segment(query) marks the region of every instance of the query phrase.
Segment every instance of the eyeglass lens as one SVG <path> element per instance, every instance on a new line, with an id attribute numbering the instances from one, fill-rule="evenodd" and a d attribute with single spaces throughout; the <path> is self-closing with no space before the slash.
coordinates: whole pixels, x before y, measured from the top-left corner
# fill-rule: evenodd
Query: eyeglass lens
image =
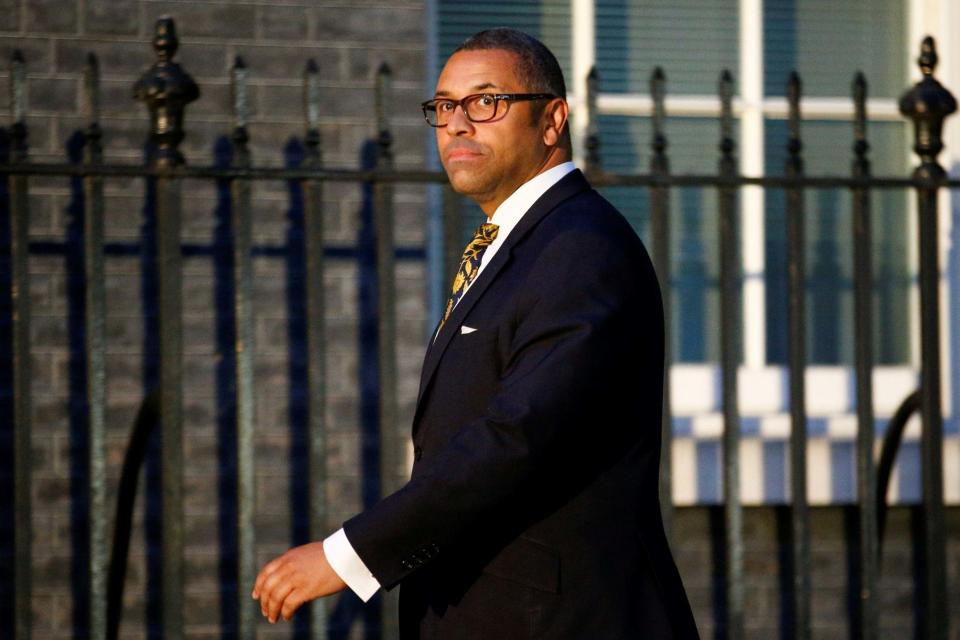
<path id="1" fill-rule="evenodd" d="M 465 97 L 459 103 L 462 107 L 468 120 L 475 122 L 481 122 L 490 120 L 498 116 L 498 111 L 502 111 L 505 102 L 498 100 L 493 96 L 488 94 L 479 94 Z M 436 100 L 432 108 L 427 108 L 425 112 L 430 123 L 435 126 L 445 126 L 453 115 L 457 106 L 458 102 L 451 100 Z"/>

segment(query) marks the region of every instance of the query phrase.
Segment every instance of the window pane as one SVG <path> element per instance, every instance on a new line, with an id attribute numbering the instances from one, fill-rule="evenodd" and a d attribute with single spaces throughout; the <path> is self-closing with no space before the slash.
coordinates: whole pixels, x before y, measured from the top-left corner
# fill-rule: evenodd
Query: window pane
<path id="1" fill-rule="evenodd" d="M 813 364 L 852 364 L 854 356 L 853 322 L 852 209 L 850 194 L 846 189 L 808 190 L 805 197 L 807 340 L 808 359 Z M 874 294 L 874 356 L 877 364 L 899 364 L 908 362 L 909 333 L 908 292 L 910 284 L 907 257 L 908 218 L 907 193 L 894 190 L 874 190 L 871 197 Z M 787 288 L 785 218 L 785 199 L 783 189 L 770 189 L 766 195 L 766 243 L 767 335 L 768 360 L 772 363 L 787 363 Z M 804 154 L 809 175 L 849 175 L 851 153 L 845 143 L 838 148 L 837 141 L 852 139 L 851 124 L 842 122 L 805 122 L 803 126 Z M 907 176 L 905 123 L 871 123 L 870 133 L 874 175 Z M 786 122 L 771 119 L 767 124 L 766 162 L 768 175 L 783 175 L 785 161 Z"/>
<path id="2" fill-rule="evenodd" d="M 715 188 L 677 187 L 670 190 L 672 327 L 669 335 L 674 362 L 718 361 L 719 357 L 719 313 L 718 200 Z M 716 172 L 719 154 L 719 124 L 717 120 L 706 118 L 668 118 L 665 127 L 669 144 L 667 151 L 673 173 L 711 174 Z M 648 173 L 652 152 L 650 147 L 651 119 L 620 116 L 601 116 L 598 121 L 601 143 L 602 166 L 607 172 Z M 622 211 L 650 249 L 650 212 L 649 189 L 642 187 L 603 188 L 603 194 Z"/>
<path id="3" fill-rule="evenodd" d="M 870 83 L 870 95 L 877 97 L 897 97 L 907 87 L 906 47 L 905 43 L 906 15 L 904 0 L 764 0 L 764 30 L 765 94 L 773 96 L 785 96 L 785 81 L 790 71 L 797 70 L 804 83 L 804 94 L 811 96 L 845 96 L 850 94 L 850 84 L 857 69 L 863 71 Z"/>
<path id="4" fill-rule="evenodd" d="M 673 94 L 715 94 L 718 79 L 723 69 L 729 69 L 737 78 L 738 62 L 738 0 L 597 0 L 595 17 L 596 62 L 601 81 L 601 91 L 609 92 L 648 93 L 648 77 L 655 66 L 662 66 L 668 77 L 669 92 Z"/>
<path id="5" fill-rule="evenodd" d="M 501 0 L 487 0 L 483 2 L 456 0 L 439 0 L 438 5 L 438 74 L 451 53 L 470 36 L 482 30 L 497 27 L 510 27 L 522 30 L 544 42 L 556 56 L 562 67 L 569 87 L 572 83 L 570 76 L 570 0 L 513 1 Z"/>

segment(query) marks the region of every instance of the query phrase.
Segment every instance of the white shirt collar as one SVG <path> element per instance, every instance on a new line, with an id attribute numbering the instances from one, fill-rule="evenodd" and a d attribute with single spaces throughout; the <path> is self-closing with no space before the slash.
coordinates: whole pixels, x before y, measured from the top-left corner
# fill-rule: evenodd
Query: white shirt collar
<path id="1" fill-rule="evenodd" d="M 489 221 L 498 225 L 497 243 L 501 244 L 523 216 L 540 197 L 560 180 L 576 168 L 573 162 L 567 161 L 541 173 L 522 185 L 500 204 Z"/>

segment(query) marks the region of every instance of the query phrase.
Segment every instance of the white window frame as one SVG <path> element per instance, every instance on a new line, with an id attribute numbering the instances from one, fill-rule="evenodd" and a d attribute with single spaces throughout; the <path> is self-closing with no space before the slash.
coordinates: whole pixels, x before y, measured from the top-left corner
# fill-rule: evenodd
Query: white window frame
<path id="1" fill-rule="evenodd" d="M 743 310 L 744 361 L 740 376 L 745 388 L 782 389 L 783 368 L 767 363 L 765 270 L 764 191 L 759 187 L 743 187 L 739 201 L 743 218 L 741 256 L 744 281 Z M 740 125 L 738 151 L 741 174 L 749 176 L 764 176 L 764 120 L 786 118 L 787 104 L 783 97 L 765 97 L 763 91 L 763 0 L 739 0 L 739 92 L 732 107 Z M 930 34 L 936 38 L 940 56 L 937 77 L 955 92 L 960 92 L 960 5 L 955 0 L 904 0 L 908 22 L 904 53 L 912 82 L 920 78 L 915 62 L 923 36 Z M 570 0 L 571 14 L 571 121 L 576 161 L 583 166 L 583 139 L 589 124 L 585 102 L 587 74 L 595 62 L 595 0 Z M 919 358 L 919 294 L 915 285 L 910 288 L 909 365 L 876 368 L 874 376 L 877 417 L 887 417 L 911 387 L 915 387 Z M 716 366 L 685 364 L 672 367 L 675 395 L 671 402 L 675 413 L 707 417 L 719 410 L 719 398 L 714 399 Z M 943 394 L 945 415 L 951 415 L 957 392 L 951 386 L 956 374 L 949 359 L 952 326 L 960 327 L 960 318 L 951 318 L 946 268 L 951 239 L 951 205 L 949 193 L 942 192 L 940 230 L 942 289 Z M 840 375 L 848 388 L 853 382 L 851 367 L 810 367 L 808 371 L 808 409 L 811 414 L 849 415 L 853 410 L 835 393 L 823 393 L 837 387 Z M 653 103 L 649 95 L 602 93 L 598 96 L 597 115 L 651 116 Z M 666 108 L 671 117 L 719 117 L 721 105 L 716 95 L 666 96 Z M 806 97 L 800 105 L 805 119 L 850 121 L 854 113 L 851 99 Z M 945 134 L 946 149 L 940 159 L 944 167 L 960 170 L 960 113 L 949 120 Z M 867 104 L 870 121 L 903 121 L 894 98 L 871 98 Z M 427 0 L 428 37 L 425 76 L 433 79 L 436 59 L 436 0 Z M 742 394 L 740 408 L 744 415 L 776 415 L 767 393 Z M 915 282 L 917 236 L 915 201 L 910 197 L 909 251 L 908 262 Z M 913 127 L 906 127 L 904 148 L 911 166 L 918 162 L 912 153 Z M 948 499 L 960 502 L 960 481 L 956 484 Z M 431 283 L 432 299 L 441 295 L 442 283 Z M 438 169 L 430 138 L 429 165 Z M 946 474 L 960 480 L 960 466 Z M 957 451 L 947 459 L 960 459 L 960 442 Z M 952 282 L 955 292 L 960 285 Z"/>

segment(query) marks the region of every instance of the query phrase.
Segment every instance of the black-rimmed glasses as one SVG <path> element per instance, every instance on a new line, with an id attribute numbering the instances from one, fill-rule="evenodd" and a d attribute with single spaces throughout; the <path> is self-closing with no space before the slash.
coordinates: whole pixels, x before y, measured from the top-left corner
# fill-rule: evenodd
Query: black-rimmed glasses
<path id="1" fill-rule="evenodd" d="M 555 98 L 554 94 L 544 93 L 530 93 L 496 94 L 481 93 L 469 95 L 459 100 L 440 98 L 429 100 L 421 104 L 426 122 L 433 127 L 446 127 L 457 106 L 461 107 L 466 117 L 470 122 L 479 123 L 491 121 L 503 116 L 507 113 L 510 101 L 526 101 Z"/>

